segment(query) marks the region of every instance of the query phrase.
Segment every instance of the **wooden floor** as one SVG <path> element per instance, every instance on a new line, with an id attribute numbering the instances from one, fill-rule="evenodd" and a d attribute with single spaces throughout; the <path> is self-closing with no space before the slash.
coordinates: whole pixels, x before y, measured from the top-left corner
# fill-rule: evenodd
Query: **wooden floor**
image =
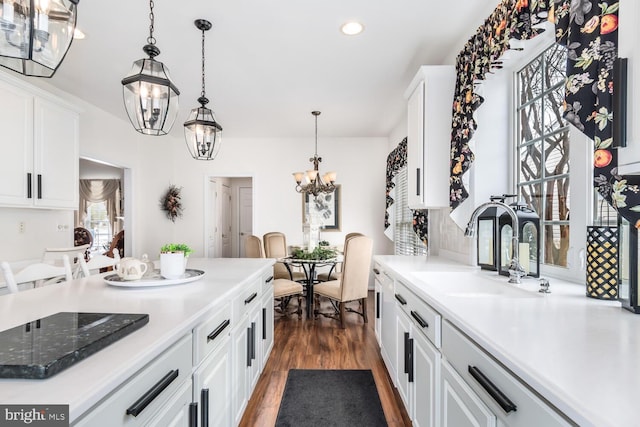
<path id="1" fill-rule="evenodd" d="M 369 322 L 365 324 L 361 316 L 347 312 L 344 330 L 340 328 L 337 320 L 323 317 L 307 320 L 304 313 L 301 321 L 295 314 L 284 318 L 276 312 L 273 350 L 253 393 L 239 426 L 274 426 L 289 369 L 371 369 L 376 383 L 386 420 L 389 426 L 410 426 L 411 423 L 396 391 L 392 384 L 381 357 L 374 330 L 374 309 L 373 292 L 369 292 L 368 305 Z M 323 311 L 329 310 L 326 301 L 322 306 Z M 321 399 L 321 390 L 317 392 Z"/>

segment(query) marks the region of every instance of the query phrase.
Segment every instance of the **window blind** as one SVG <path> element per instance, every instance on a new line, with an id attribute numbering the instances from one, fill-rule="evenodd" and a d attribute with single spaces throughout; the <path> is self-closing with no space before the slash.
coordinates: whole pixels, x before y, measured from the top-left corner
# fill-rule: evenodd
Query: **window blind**
<path id="1" fill-rule="evenodd" d="M 407 168 L 406 166 L 399 170 L 395 177 L 395 199 L 394 203 L 395 209 L 394 238 L 394 253 L 397 255 L 427 255 L 427 247 L 418 237 L 413 228 L 413 212 L 408 206 L 408 191 Z"/>

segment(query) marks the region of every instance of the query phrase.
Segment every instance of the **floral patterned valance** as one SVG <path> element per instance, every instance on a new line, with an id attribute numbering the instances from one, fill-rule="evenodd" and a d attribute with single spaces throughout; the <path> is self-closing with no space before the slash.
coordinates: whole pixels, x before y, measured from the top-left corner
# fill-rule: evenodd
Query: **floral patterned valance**
<path id="1" fill-rule="evenodd" d="M 406 136 L 393 151 L 387 156 L 386 185 L 386 203 L 384 227 L 385 231 L 391 225 L 389 221 L 389 211 L 395 200 L 391 197 L 391 193 L 396 184 L 392 181 L 399 171 L 399 170 L 407 165 L 407 139 Z M 428 210 L 419 209 L 417 210 L 412 210 L 413 216 L 413 227 L 414 231 L 423 243 L 428 247 Z"/>
<path id="2" fill-rule="evenodd" d="M 462 182 L 462 175 L 468 171 L 475 157 L 468 145 L 477 127 L 473 115 L 484 100 L 475 92 L 475 85 L 481 81 L 509 48 L 511 39 L 525 40 L 537 36 L 540 31 L 535 27 L 547 20 L 554 24 L 556 42 L 567 47 L 568 52 L 564 118 L 594 141 L 594 185 L 602 196 L 625 218 L 633 224 L 640 225 L 640 176 L 619 176 L 617 170 L 617 151 L 613 147 L 612 125 L 613 66 L 617 57 L 619 1 L 592 0 L 503 0 L 458 55 L 456 63 L 457 78 L 453 104 L 450 175 L 450 206 L 452 211 L 469 196 Z"/>

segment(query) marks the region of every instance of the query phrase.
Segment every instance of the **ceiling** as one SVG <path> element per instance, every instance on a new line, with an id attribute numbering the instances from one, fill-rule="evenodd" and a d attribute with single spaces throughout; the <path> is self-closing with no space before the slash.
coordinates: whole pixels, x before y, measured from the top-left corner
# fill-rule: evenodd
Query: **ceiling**
<path id="1" fill-rule="evenodd" d="M 312 2 L 307 0 L 203 0 L 159 1 L 154 4 L 156 45 L 162 52 L 156 59 L 166 64 L 180 92 L 180 110 L 171 134 L 182 137 L 182 126 L 191 108 L 196 107 L 201 88 L 201 33 L 193 24 L 194 19 L 203 18 L 213 22 L 213 28 L 206 33 L 206 94 L 226 137 L 308 137 L 314 133 L 312 110 L 322 111 L 318 121 L 319 136 L 332 137 L 387 137 L 405 114 L 404 91 L 420 65 L 441 64 L 456 53 L 495 7 L 499 0 L 328 0 Z M 149 2 L 141 0 L 112 0 L 108 2 L 85 0 L 78 5 L 78 27 L 86 33 L 86 39 L 74 41 L 64 62 L 50 81 L 55 86 L 126 120 L 120 81 L 130 70 L 133 61 L 145 57 L 142 48 L 149 34 Z M 339 30 L 340 24 L 355 18 L 365 24 L 365 31 L 357 36 L 344 36 Z"/>

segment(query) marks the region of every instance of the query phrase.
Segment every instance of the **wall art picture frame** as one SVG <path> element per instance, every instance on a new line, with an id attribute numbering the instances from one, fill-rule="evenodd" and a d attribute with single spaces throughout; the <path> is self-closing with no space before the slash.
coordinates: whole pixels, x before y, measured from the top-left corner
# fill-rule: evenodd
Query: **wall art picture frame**
<path id="1" fill-rule="evenodd" d="M 307 221 L 309 214 L 318 213 L 324 224 L 321 231 L 340 231 L 341 227 L 341 211 L 340 207 L 341 201 L 341 190 L 340 185 L 337 185 L 335 190 L 331 193 L 322 193 L 315 197 L 311 194 L 305 192 L 302 196 L 302 220 L 304 225 Z"/>

